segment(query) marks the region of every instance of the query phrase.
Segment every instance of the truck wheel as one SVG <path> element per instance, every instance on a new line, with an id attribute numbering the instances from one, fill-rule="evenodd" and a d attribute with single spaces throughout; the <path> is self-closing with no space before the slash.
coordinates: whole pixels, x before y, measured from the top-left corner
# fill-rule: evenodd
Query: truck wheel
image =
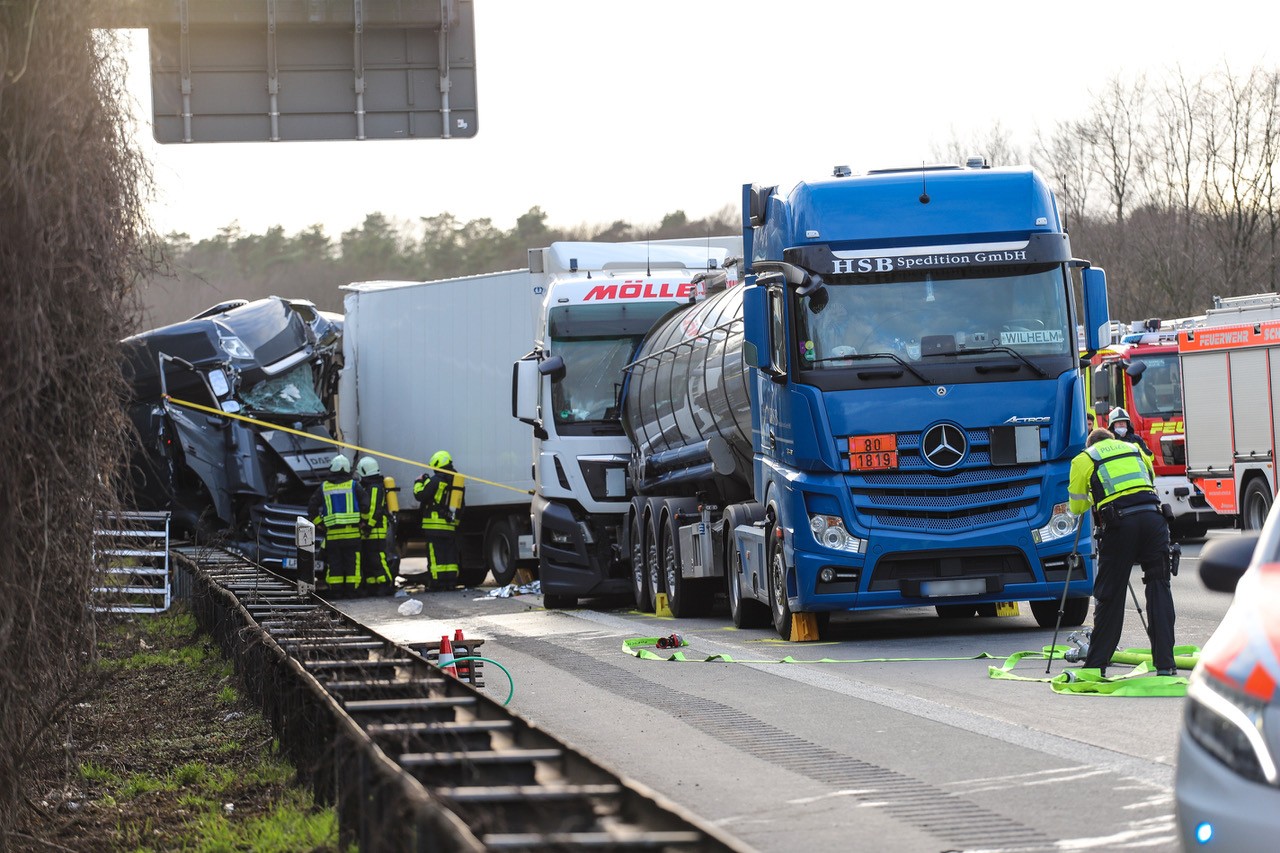
<path id="1" fill-rule="evenodd" d="M 645 583 L 648 589 L 650 599 L 656 607 L 658 593 L 664 592 L 662 573 L 659 566 L 659 541 L 654 520 L 651 516 L 646 526 L 645 555 L 644 567 L 645 571 Z"/>
<path id="2" fill-rule="evenodd" d="M 631 522 L 631 576 L 635 608 L 642 613 L 652 612 L 654 605 L 647 578 L 645 541 L 643 537 L 643 528 L 640 518 L 636 515 Z"/>
<path id="3" fill-rule="evenodd" d="M 704 580 L 683 578 L 681 574 L 677 545 L 678 539 L 677 523 L 673 516 L 668 516 L 663 528 L 662 541 L 662 567 L 668 592 L 668 602 L 673 616 L 680 618 L 703 616 L 710 608 L 712 590 Z"/>
<path id="4" fill-rule="evenodd" d="M 1086 597 L 1067 598 L 1064 606 L 1061 627 L 1077 627 L 1083 624 L 1087 616 L 1090 599 Z M 1057 617 L 1059 600 L 1029 601 L 1034 618 L 1040 628 L 1051 628 L 1058 624 Z"/>
<path id="5" fill-rule="evenodd" d="M 787 597 L 786 582 L 787 569 L 781 543 L 775 540 L 772 526 L 767 529 L 769 570 L 768 572 L 770 599 L 770 608 L 774 627 L 780 638 L 787 641 L 791 640 L 792 616 Z"/>
<path id="6" fill-rule="evenodd" d="M 486 529 L 484 539 L 484 551 L 488 571 L 492 576 L 496 585 L 505 586 L 511 583 L 514 578 L 517 567 L 518 543 L 512 526 L 506 518 L 498 518 L 490 521 Z"/>
<path id="7" fill-rule="evenodd" d="M 1272 496 L 1267 488 L 1265 480 L 1261 478 L 1255 478 L 1250 480 L 1244 491 L 1242 500 L 1241 517 L 1243 529 L 1253 531 L 1260 530 L 1264 524 L 1272 503 Z"/>

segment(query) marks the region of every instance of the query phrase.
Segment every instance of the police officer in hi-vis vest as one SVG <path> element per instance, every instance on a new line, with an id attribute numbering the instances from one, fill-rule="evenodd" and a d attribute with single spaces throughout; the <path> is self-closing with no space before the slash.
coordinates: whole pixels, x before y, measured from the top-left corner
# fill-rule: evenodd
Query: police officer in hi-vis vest
<path id="1" fill-rule="evenodd" d="M 441 450 L 435 453 L 428 462 L 433 472 L 423 474 L 414 482 L 413 493 L 421 505 L 422 517 L 421 524 L 426 540 L 432 589 L 452 589 L 458 585 L 459 557 L 457 530 L 464 497 L 463 478 L 456 473 L 449 452 Z"/>
<path id="2" fill-rule="evenodd" d="M 353 595 L 360 590 L 361 581 L 358 558 L 362 530 L 367 526 L 363 517 L 369 505 L 367 494 L 361 485 L 352 479 L 350 461 L 340 453 L 331 460 L 329 477 L 313 495 L 309 504 L 308 514 L 325 540 L 325 582 L 332 596 Z"/>
<path id="3" fill-rule="evenodd" d="M 387 503 L 387 489 L 376 459 L 366 455 L 357 463 L 357 473 L 360 478 L 359 483 L 368 493 L 368 503 L 364 518 L 367 530 L 361 539 L 359 558 L 359 569 L 362 590 L 369 595 L 392 595 L 395 590 L 387 554 L 389 521 L 390 516 Z"/>
<path id="4" fill-rule="evenodd" d="M 1171 558 L 1168 526 L 1154 487 L 1153 460 L 1137 446 L 1117 439 L 1108 429 L 1094 429 L 1088 437 L 1086 447 L 1072 462 L 1069 481 L 1070 511 L 1079 517 L 1093 505 L 1099 525 L 1099 561 L 1094 587 L 1095 606 L 1094 625 L 1084 666 L 1104 671 L 1118 645 L 1122 631 L 1126 594 L 1133 563 L 1142 565 L 1153 661 L 1160 675 L 1176 675 L 1173 650 L 1175 613 L 1171 590 Z"/>

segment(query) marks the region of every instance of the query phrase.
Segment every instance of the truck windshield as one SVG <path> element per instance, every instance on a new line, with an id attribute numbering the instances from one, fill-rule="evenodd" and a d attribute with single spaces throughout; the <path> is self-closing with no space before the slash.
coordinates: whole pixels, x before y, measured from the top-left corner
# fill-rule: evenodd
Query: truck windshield
<path id="1" fill-rule="evenodd" d="M 284 373 L 261 380 L 239 394 L 243 402 L 250 410 L 260 414 L 269 414 L 311 416 L 322 416 L 326 414 L 326 409 L 315 389 L 313 371 L 309 362 L 303 362 Z"/>
<path id="2" fill-rule="evenodd" d="M 1150 355 L 1132 359 L 1146 363 L 1146 369 L 1133 387 L 1133 401 L 1136 413 L 1145 418 L 1165 418 L 1182 414 L 1182 395 L 1179 360 L 1176 352 L 1164 355 Z"/>
<path id="3" fill-rule="evenodd" d="M 875 355 L 883 355 L 884 364 L 925 362 L 932 375 L 942 365 L 964 365 L 962 381 L 978 381 L 989 374 L 991 360 L 1011 363 L 1010 370 L 1044 374 L 1043 358 L 1069 356 L 1076 339 L 1070 325 L 1065 272 L 1061 264 L 1029 266 L 990 267 L 837 278 L 811 298 L 799 300 L 800 364 L 815 371 L 875 365 Z"/>
<path id="4" fill-rule="evenodd" d="M 623 379 L 623 367 L 630 362 L 641 341 L 657 320 L 680 304 L 676 302 L 635 302 L 555 307 L 549 313 L 550 354 L 561 355 L 566 367 L 564 378 L 552 383 L 552 411 L 557 427 L 577 424 L 617 424 L 620 430 L 620 417 L 617 406 L 617 389 Z"/>

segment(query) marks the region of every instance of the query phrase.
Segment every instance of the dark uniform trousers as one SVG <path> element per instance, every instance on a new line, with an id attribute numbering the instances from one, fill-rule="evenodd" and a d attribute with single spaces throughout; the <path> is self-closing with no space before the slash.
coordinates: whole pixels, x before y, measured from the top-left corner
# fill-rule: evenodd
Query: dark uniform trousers
<path id="1" fill-rule="evenodd" d="M 1097 601 L 1094 617 L 1094 626 L 1085 663 L 1086 667 L 1105 669 L 1120 642 L 1127 592 L 1132 567 L 1136 562 L 1142 566 L 1154 666 L 1158 669 L 1176 669 L 1172 651 L 1175 615 L 1170 583 L 1168 525 L 1157 506 L 1153 505 L 1104 524 L 1099 544 L 1100 556 L 1094 591 Z"/>

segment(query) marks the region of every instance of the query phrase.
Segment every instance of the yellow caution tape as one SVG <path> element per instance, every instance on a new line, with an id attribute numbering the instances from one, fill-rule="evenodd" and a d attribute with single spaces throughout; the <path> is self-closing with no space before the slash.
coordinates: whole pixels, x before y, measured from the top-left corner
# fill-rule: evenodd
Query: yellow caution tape
<path id="1" fill-rule="evenodd" d="M 420 468 L 439 471 L 447 471 L 447 469 L 437 468 L 428 464 L 310 433 L 294 429 L 258 419 L 179 399 L 166 395 L 165 400 L 179 406 L 219 416 L 233 419 L 323 442 L 339 447 L 408 464 Z M 449 473 L 456 473 L 468 480 L 532 496 L 532 491 L 463 474 L 450 470 Z"/>

